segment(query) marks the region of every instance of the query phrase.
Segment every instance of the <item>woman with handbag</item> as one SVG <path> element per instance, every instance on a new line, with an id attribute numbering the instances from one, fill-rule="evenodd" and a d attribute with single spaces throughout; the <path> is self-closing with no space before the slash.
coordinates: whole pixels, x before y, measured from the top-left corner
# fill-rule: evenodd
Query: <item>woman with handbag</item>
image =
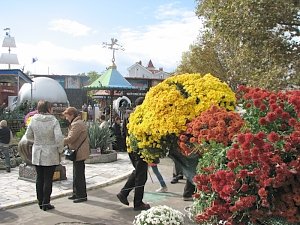
<path id="1" fill-rule="evenodd" d="M 55 171 L 55 167 L 60 164 L 60 155 L 63 151 L 63 137 L 61 129 L 58 121 L 55 116 L 51 115 L 52 111 L 51 103 L 42 100 L 38 102 L 37 109 L 38 113 L 33 116 L 32 117 L 30 122 L 25 133 L 26 139 L 33 142 L 32 151 L 32 164 L 35 165 L 37 175 L 36 182 L 36 190 L 39 207 L 45 211 L 50 210 L 54 208 L 54 206 L 50 204 L 50 198 L 52 191 L 53 176 Z"/>
<path id="2" fill-rule="evenodd" d="M 63 113 L 66 119 L 70 123 L 68 131 L 68 136 L 64 140 L 64 145 L 68 145 L 68 148 L 75 150 L 76 157 L 73 163 L 73 192 L 72 196 L 68 197 L 68 199 L 73 200 L 74 203 L 78 203 L 82 202 L 87 201 L 86 183 L 85 174 L 85 161 L 89 156 L 90 151 L 89 148 L 89 143 L 87 127 L 83 120 L 81 118 L 77 109 L 73 107 L 68 107 Z"/>

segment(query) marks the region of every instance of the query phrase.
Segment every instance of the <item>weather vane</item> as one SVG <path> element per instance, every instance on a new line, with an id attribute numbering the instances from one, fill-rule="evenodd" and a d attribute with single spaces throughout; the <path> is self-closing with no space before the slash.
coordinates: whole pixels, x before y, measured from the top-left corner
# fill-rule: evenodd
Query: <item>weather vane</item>
<path id="1" fill-rule="evenodd" d="M 10 36 L 10 28 L 6 27 L 8 28 L 4 28 L 3 30 L 6 31 L 6 36 Z"/>
<path id="2" fill-rule="evenodd" d="M 120 50 L 124 51 L 125 49 L 121 45 L 117 43 L 118 41 L 117 39 L 113 38 L 111 38 L 111 43 L 103 42 L 103 47 L 106 48 L 111 49 L 113 53 L 112 62 L 114 66 L 115 64 L 115 52 L 116 50 Z"/>

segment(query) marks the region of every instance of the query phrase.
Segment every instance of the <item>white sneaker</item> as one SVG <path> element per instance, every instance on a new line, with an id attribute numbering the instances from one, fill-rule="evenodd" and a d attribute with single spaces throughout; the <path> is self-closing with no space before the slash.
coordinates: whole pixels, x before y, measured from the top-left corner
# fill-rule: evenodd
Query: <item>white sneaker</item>
<path id="1" fill-rule="evenodd" d="M 156 192 L 164 193 L 168 191 L 168 188 L 166 187 L 162 187 L 158 189 L 157 188 Z"/>

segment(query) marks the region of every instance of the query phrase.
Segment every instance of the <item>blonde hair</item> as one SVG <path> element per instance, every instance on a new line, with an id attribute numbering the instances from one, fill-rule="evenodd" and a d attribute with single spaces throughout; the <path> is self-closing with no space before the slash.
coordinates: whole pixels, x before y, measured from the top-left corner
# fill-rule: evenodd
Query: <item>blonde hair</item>
<path id="1" fill-rule="evenodd" d="M 0 125 L 2 127 L 7 127 L 7 121 L 5 120 L 1 120 Z"/>

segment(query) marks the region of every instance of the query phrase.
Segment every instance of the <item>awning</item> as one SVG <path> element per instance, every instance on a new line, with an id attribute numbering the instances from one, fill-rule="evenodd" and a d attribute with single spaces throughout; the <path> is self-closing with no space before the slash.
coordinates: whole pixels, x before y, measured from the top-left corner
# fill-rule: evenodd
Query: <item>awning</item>
<path id="1" fill-rule="evenodd" d="M 0 69 L 0 82 L 5 83 L 11 83 L 18 82 L 18 78 L 23 80 L 24 82 L 21 83 L 32 83 L 33 81 L 24 73 L 21 70 L 17 69 Z"/>

